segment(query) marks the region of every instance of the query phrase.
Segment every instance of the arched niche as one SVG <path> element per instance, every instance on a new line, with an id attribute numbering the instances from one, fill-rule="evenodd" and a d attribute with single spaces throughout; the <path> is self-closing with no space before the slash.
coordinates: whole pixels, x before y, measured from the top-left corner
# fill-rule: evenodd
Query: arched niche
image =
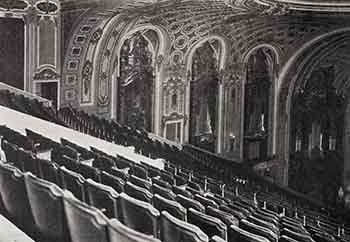
<path id="1" fill-rule="evenodd" d="M 243 113 L 242 124 L 241 128 L 243 133 L 242 146 L 243 151 L 242 154 L 244 160 L 268 160 L 273 156 L 274 150 L 274 146 L 276 99 L 275 87 L 276 85 L 276 75 L 279 61 L 277 49 L 269 45 L 262 45 L 254 48 L 247 54 L 244 60 L 245 68 L 245 77 L 243 83 Z"/>
<path id="2" fill-rule="evenodd" d="M 226 45 L 224 40 L 219 37 L 213 36 L 202 40 L 190 49 L 187 59 L 188 83 L 186 93 L 186 114 L 188 118 L 185 129 L 186 142 L 213 152 L 220 152 L 222 129 L 222 115 L 223 99 L 220 93 L 222 93 L 221 77 L 221 73 L 224 67 L 224 63 L 226 55 Z"/>
<path id="3" fill-rule="evenodd" d="M 162 63 L 161 59 L 164 54 L 164 38 L 160 30 L 152 26 L 143 26 L 131 30 L 121 38 L 115 49 L 116 54 L 114 70 L 112 74 L 112 103 L 111 108 L 112 118 L 122 123 L 127 123 L 138 128 L 157 133 L 160 128 L 159 113 L 160 105 L 160 90 L 159 71 Z"/>

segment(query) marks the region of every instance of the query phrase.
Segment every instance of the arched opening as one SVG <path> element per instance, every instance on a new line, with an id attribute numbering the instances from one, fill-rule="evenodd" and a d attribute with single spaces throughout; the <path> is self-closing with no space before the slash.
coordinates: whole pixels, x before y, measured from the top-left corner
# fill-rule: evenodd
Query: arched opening
<path id="1" fill-rule="evenodd" d="M 262 47 L 253 51 L 247 60 L 246 67 L 246 81 L 244 85 L 244 121 L 243 130 L 244 134 L 243 147 L 243 156 L 244 160 L 267 160 L 269 156 L 269 146 L 272 142 L 271 136 L 272 136 L 273 125 L 272 127 L 274 99 L 274 71 L 276 59 L 275 53 L 270 48 Z"/>
<path id="2" fill-rule="evenodd" d="M 331 44 L 321 56 L 314 56 L 309 60 L 312 65 L 308 65 L 308 69 L 299 76 L 293 91 L 291 99 L 291 108 L 289 140 L 289 185 L 295 189 L 334 206 L 337 199 L 337 193 L 339 188 L 342 184 L 344 167 L 349 156 L 348 150 L 349 144 L 349 140 L 348 135 L 350 115 L 348 109 L 348 99 L 350 71 L 348 71 L 349 59 L 350 55 L 348 42 L 342 38 L 341 42 Z M 304 176 L 307 179 L 299 179 Z"/>
<path id="3" fill-rule="evenodd" d="M 218 114 L 217 110 L 218 102 L 219 74 L 219 58 L 222 50 L 221 43 L 215 39 L 213 40 L 208 40 L 196 49 L 192 57 L 190 92 L 190 101 L 189 116 L 190 120 L 189 131 L 189 143 L 215 153 L 217 140 L 217 131 Z"/>
<path id="4" fill-rule="evenodd" d="M 146 30 L 146 31 L 134 33 L 127 38 L 126 38 L 121 47 L 119 58 L 119 75 L 117 89 L 117 120 L 122 124 L 127 124 L 132 127 L 140 129 L 144 129 L 150 132 L 153 132 L 154 122 L 155 74 L 154 76 L 156 51 L 158 47 L 157 34 L 152 30 Z"/>

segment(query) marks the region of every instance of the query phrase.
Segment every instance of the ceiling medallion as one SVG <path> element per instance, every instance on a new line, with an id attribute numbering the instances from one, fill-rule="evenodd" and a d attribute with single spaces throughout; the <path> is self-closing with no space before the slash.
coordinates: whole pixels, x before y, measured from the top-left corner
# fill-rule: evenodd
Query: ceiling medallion
<path id="1" fill-rule="evenodd" d="M 58 6 L 54 3 L 48 0 L 44 1 L 43 1 L 36 4 L 36 6 L 40 11 L 45 13 L 48 14 L 56 12 L 58 10 Z"/>
<path id="2" fill-rule="evenodd" d="M 26 1 L 22 0 L 2 0 L 4 1 L 0 1 L 0 8 L 6 9 L 8 11 L 16 9 L 19 10 L 23 10 L 27 8 L 28 7 L 28 3 Z"/>

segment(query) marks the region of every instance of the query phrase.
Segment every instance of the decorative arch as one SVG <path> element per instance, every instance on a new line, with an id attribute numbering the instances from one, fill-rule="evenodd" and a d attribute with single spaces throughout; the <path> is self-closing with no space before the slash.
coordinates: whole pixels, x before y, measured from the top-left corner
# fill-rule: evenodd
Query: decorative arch
<path id="1" fill-rule="evenodd" d="M 206 42 L 213 40 L 216 40 L 221 44 L 222 52 L 220 56 L 219 66 L 219 70 L 224 70 L 225 67 L 227 62 L 228 44 L 226 39 L 220 36 L 216 35 L 212 35 L 204 38 L 191 45 L 184 56 L 185 64 L 187 72 L 191 70 L 192 60 L 193 62 L 193 56 L 197 48 L 201 46 Z"/>
<path id="2" fill-rule="evenodd" d="M 216 102 L 215 127 L 215 148 L 211 151 L 221 152 L 222 141 L 223 121 L 223 112 L 224 100 L 222 96 L 223 92 L 222 80 L 227 58 L 228 46 L 227 41 L 223 37 L 214 35 L 216 36 L 209 36 L 198 41 L 189 48 L 184 57 L 185 63 L 185 70 L 187 74 L 186 99 L 185 104 L 186 102 L 185 112 L 188 119 L 185 126 L 184 130 L 185 136 L 185 142 L 193 142 L 193 138 L 190 138 L 191 134 L 190 135 L 191 122 L 194 120 L 190 120 L 191 112 L 191 104 L 192 100 L 191 95 L 191 88 L 193 72 L 192 68 L 193 66 L 194 56 L 199 48 L 203 48 L 204 45 L 212 41 L 217 41 L 219 47 L 216 51 L 217 58 L 217 91 Z"/>
<path id="3" fill-rule="evenodd" d="M 248 153 L 252 154 L 256 153 L 256 157 L 251 159 L 268 159 L 274 156 L 275 148 L 276 117 L 276 109 L 277 98 L 276 85 L 277 76 L 280 60 L 280 52 L 274 45 L 263 43 L 253 47 L 242 57 L 243 63 L 244 75 L 242 79 L 241 87 L 242 91 L 242 102 L 241 111 L 243 109 L 241 121 L 241 157 L 247 159 L 246 155 L 244 155 L 248 149 L 255 147 L 256 152 L 249 151 Z M 252 135 L 248 135 L 248 131 L 246 122 L 248 122 L 247 109 L 249 105 L 247 98 L 252 102 L 255 100 L 259 103 L 266 103 L 264 110 L 266 109 L 261 116 L 261 130 L 254 132 L 254 138 Z M 248 69 L 250 65 L 251 58 L 255 57 L 259 54 L 265 58 L 266 71 L 269 73 L 265 84 L 261 83 L 261 79 L 256 84 L 254 80 L 248 80 Z M 251 91 L 255 90 L 261 90 L 256 93 L 255 97 Z M 265 101 L 255 99 L 263 98 Z M 261 91 L 264 92 L 268 90 L 264 95 Z M 255 137 L 257 135 L 260 137 Z"/>
<path id="4" fill-rule="evenodd" d="M 115 47 L 113 51 L 111 60 L 114 64 L 112 76 L 112 90 L 113 90 L 111 94 L 112 98 L 111 111 L 111 117 L 114 119 L 118 117 L 116 104 L 118 103 L 118 87 L 117 83 L 119 82 L 120 78 L 120 68 L 121 64 L 119 60 L 120 59 L 121 49 L 124 43 L 135 34 L 139 33 L 145 38 L 149 45 L 150 49 L 152 53 L 152 63 L 154 79 L 152 103 L 152 122 L 153 124 L 151 129 L 153 133 L 159 134 L 161 130 L 161 86 L 161 80 L 164 58 L 167 54 L 167 49 L 166 48 L 167 42 L 167 38 L 165 33 L 162 29 L 158 27 L 153 25 L 146 24 L 144 25 L 140 25 L 129 30 L 124 32 L 122 36 L 119 38 L 118 43 Z M 157 37 L 156 46 L 152 45 L 155 44 L 149 38 L 143 34 L 148 31 L 154 31 Z"/>
<path id="5" fill-rule="evenodd" d="M 302 83 L 302 81 L 307 79 L 319 62 L 322 59 L 338 49 L 346 42 L 350 41 L 350 28 L 343 28 L 318 36 L 305 44 L 288 60 L 281 71 L 277 81 L 278 85 L 278 118 L 277 137 L 276 135 L 277 153 L 278 158 L 285 161 L 284 176 L 285 183 L 287 184 L 288 174 L 289 149 L 290 145 L 291 112 L 292 100 L 295 91 Z"/>

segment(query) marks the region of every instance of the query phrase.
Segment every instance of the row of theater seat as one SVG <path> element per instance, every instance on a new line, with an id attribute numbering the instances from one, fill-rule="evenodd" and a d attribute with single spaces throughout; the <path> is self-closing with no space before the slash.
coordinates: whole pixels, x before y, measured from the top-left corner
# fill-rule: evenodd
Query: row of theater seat
<path id="1" fill-rule="evenodd" d="M 154 195 L 153 200 L 146 200 L 144 195 L 149 187 L 146 185 L 141 189 L 142 184 L 147 184 L 147 180 L 144 180 L 145 176 L 145 172 L 139 172 L 139 177 L 135 177 L 126 183 L 126 187 L 130 186 L 133 190 L 129 188 L 128 191 L 131 195 L 152 204 L 158 208 L 161 208 L 167 210 L 180 219 L 186 219 L 183 213 L 178 212 L 185 209 L 176 209 L 182 206 L 187 210 L 187 220 L 200 226 L 203 225 L 203 221 L 207 222 L 203 228 L 208 233 L 212 235 L 218 235 L 225 239 L 226 237 L 227 230 L 223 229 L 226 226 L 235 225 L 239 224 L 240 228 L 246 228 L 249 232 L 249 228 L 259 234 L 259 232 L 267 237 L 272 241 L 279 237 L 278 232 L 279 224 L 268 216 L 271 212 L 261 210 L 253 216 L 248 213 L 253 212 L 255 205 L 243 200 L 233 202 L 217 195 L 204 197 L 199 184 L 195 183 L 188 187 L 189 191 L 178 189 L 173 191 L 183 190 L 183 192 L 175 197 L 175 201 L 168 201 L 172 198 L 171 191 L 165 189 L 171 185 L 166 181 L 161 181 L 161 177 L 152 181 L 157 181 L 159 178 L 158 184 L 164 186 L 162 190 L 161 188 L 156 186 L 157 182 L 154 182 L 152 190 L 169 197 L 165 198 L 158 194 Z M 62 183 L 69 180 L 72 182 L 64 184 L 65 188 L 70 188 L 79 197 L 85 201 L 92 200 L 84 197 L 84 186 L 79 186 L 78 184 L 79 189 L 76 189 L 76 185 L 85 178 L 79 178 L 79 174 L 73 174 L 76 173 L 63 168 L 62 169 Z M 295 229 L 289 232 L 288 228 L 284 228 L 283 233 L 299 238 L 304 238 L 299 233 L 295 233 Z M 268 226 L 271 230 L 264 233 L 264 229 L 253 225 L 252 221 Z M 214 216 L 210 215 L 214 215 L 229 224 L 223 224 L 223 222 L 215 221 Z M 168 172 L 166 178 L 170 182 L 176 182 L 175 179 L 171 180 L 168 179 L 170 176 Z M 170 206 L 169 204 L 177 202 L 177 206 Z M 244 232 L 233 226 L 233 230 Z M 210 227 L 210 222 L 215 224 L 215 226 Z M 91 179 L 88 183 L 92 184 L 94 183 Z M 141 186 L 132 185 L 133 182 Z M 102 209 L 109 206 L 102 205 Z M 278 215 L 274 217 L 278 220 Z M 143 229 L 143 225 L 138 229 Z M 307 234 L 306 238 L 311 238 Z M 282 236 L 283 240 L 287 236 Z M 107 201 L 107 199 L 102 199 L 103 201 Z M 107 169 L 106 167 L 102 166 L 102 168 Z M 109 214 L 113 213 L 110 210 Z M 208 216 L 211 217 L 208 221 Z M 248 215 L 249 220 L 246 220 Z M 304 241 L 311 241 L 309 240 L 301 240 Z M 269 233 L 272 231 L 276 233 Z M 76 181 L 72 181 L 76 178 Z M 153 197 L 151 195 L 147 197 Z M 162 205 L 164 207 L 158 207 Z"/>
<path id="2" fill-rule="evenodd" d="M 180 168 L 185 172 L 185 167 L 191 170 L 195 170 L 198 176 L 210 176 L 214 178 L 212 183 L 226 183 L 226 190 L 231 191 L 240 184 L 232 180 L 234 173 L 231 173 L 229 168 L 225 169 L 221 166 L 215 165 L 216 162 L 211 162 L 210 159 L 204 159 L 203 156 L 199 159 L 193 155 L 157 141 L 150 140 L 145 132 L 138 131 L 122 125 L 92 116 L 88 115 L 83 112 L 78 112 L 71 108 L 65 108 L 59 111 L 58 121 L 62 120 L 67 126 L 85 132 L 91 132 L 91 134 L 104 139 L 125 145 L 134 145 L 138 150 L 147 155 L 165 158 L 173 164 L 174 168 L 167 167 L 176 179 L 179 184 L 181 184 L 181 171 L 175 174 Z M 250 180 L 248 184 L 243 184 L 244 188 L 243 195 L 250 197 L 257 191 L 259 191 L 258 196 L 262 197 L 266 201 L 268 205 L 277 204 L 268 208 L 279 211 L 283 207 L 290 216 L 297 206 L 299 216 L 308 216 L 308 221 L 315 225 L 321 224 L 323 228 L 330 227 L 329 232 L 335 233 L 339 226 L 333 219 L 318 212 L 310 212 L 313 208 L 309 206 L 305 207 L 302 203 L 290 201 L 290 198 L 285 198 L 276 192 L 267 190 L 260 184 L 254 184 Z M 68 141 L 65 141 L 66 145 L 63 148 L 62 145 L 52 141 L 43 136 L 33 133 L 27 132 L 28 136 L 35 141 L 29 147 L 35 146 L 35 148 L 50 148 L 55 147 L 52 154 L 65 153 L 58 160 L 53 157 L 54 160 L 72 170 L 77 169 L 77 164 L 70 162 L 73 156 L 81 155 L 81 159 L 94 159 L 91 152 Z M 130 164 L 131 163 L 122 157 L 117 157 L 117 161 L 124 163 Z M 126 173 L 118 168 L 114 172 L 122 175 Z M 115 157 L 109 157 L 103 159 L 104 163 L 110 159 L 116 161 Z M 196 177 L 187 173 L 186 177 L 191 177 L 195 180 Z M 80 164 L 80 169 L 90 169 Z M 202 183 L 198 182 L 203 188 L 205 183 L 202 178 Z M 348 234 L 348 229 L 344 228 L 344 234 Z M 222 186 L 215 189 L 221 192 Z M 241 181 L 248 181 L 246 179 L 238 179 Z M 163 174 L 163 178 L 165 178 L 167 174 Z M 241 172 L 238 169 L 236 173 Z M 284 201 L 280 201 L 282 197 Z"/>
<path id="3" fill-rule="evenodd" d="M 22 173 L 15 168 L 2 163 L 0 167 L 1 190 L 0 190 L 6 209 L 19 217 L 23 217 L 26 204 L 25 194 L 27 194 L 29 203 L 36 227 L 40 232 L 41 237 L 54 240 L 69 241 L 67 229 L 72 241 L 108 241 L 103 227 L 104 215 L 100 212 L 109 209 L 111 213 L 125 225 L 142 233 L 159 238 L 163 241 L 176 242 L 187 236 L 186 241 L 199 241 L 194 238 L 200 238 L 200 241 L 208 241 L 207 235 L 211 236 L 218 241 L 222 239 L 230 241 L 277 241 L 279 235 L 278 224 L 279 217 L 270 212 L 256 209 L 255 214 L 255 216 L 250 215 L 248 219 L 252 219 L 256 224 L 244 219 L 244 208 L 234 204 L 227 205 L 230 201 L 216 197 L 216 201 L 221 200 L 221 207 L 226 208 L 226 212 L 218 209 L 216 202 L 207 198 L 200 198 L 208 204 L 206 208 L 198 202 L 196 203 L 191 199 L 183 197 L 182 204 L 188 208 L 186 217 L 186 210 L 178 204 L 176 208 L 170 206 L 171 202 L 156 194 L 155 198 L 163 202 L 163 210 L 169 212 L 163 212 L 161 217 L 158 210 L 148 203 L 132 198 L 124 193 L 118 194 L 113 188 L 98 183 L 88 179 L 87 184 L 90 204 L 100 208 L 100 210 L 95 210 L 72 196 L 63 196 L 63 192 L 57 185 L 38 178 L 28 172 L 25 176 L 26 191 L 19 187 L 24 184 L 17 182 Z M 283 225 L 292 229 L 283 228 L 283 233 L 303 238 L 302 234 L 295 232 L 303 230 L 291 219 L 284 218 Z M 266 226 L 270 223 L 263 220 L 270 220 L 276 222 L 276 227 L 271 221 L 270 225 L 273 231 L 258 225 L 259 221 L 261 225 Z M 231 218 L 231 220 L 223 220 L 229 224 L 224 224 L 218 217 Z M 287 236 L 281 235 L 280 240 L 291 241 Z M 310 237 L 304 235 L 306 241 L 313 241 Z M 60 206 L 59 199 L 63 199 L 64 207 Z M 182 215 L 176 214 L 176 210 L 183 211 Z M 12 198 L 16 198 L 17 204 L 12 202 Z M 239 228 L 236 226 L 240 217 Z M 260 221 L 259 216 L 265 219 Z M 250 207 L 252 213 L 255 209 Z M 192 226 L 189 222 L 198 226 Z M 245 213 L 249 213 L 247 208 Z M 26 218 L 28 222 L 29 214 Z M 206 209 L 207 214 L 203 213 Z"/>
<path id="4" fill-rule="evenodd" d="M 52 107 L 48 107 L 43 104 L 36 99 L 30 99 L 21 94 L 17 94 L 13 93 L 3 88 L 0 92 L 0 105 L 13 109 L 17 111 L 21 112 L 55 123 L 62 125 L 65 124 L 59 118 L 57 110 Z"/>

